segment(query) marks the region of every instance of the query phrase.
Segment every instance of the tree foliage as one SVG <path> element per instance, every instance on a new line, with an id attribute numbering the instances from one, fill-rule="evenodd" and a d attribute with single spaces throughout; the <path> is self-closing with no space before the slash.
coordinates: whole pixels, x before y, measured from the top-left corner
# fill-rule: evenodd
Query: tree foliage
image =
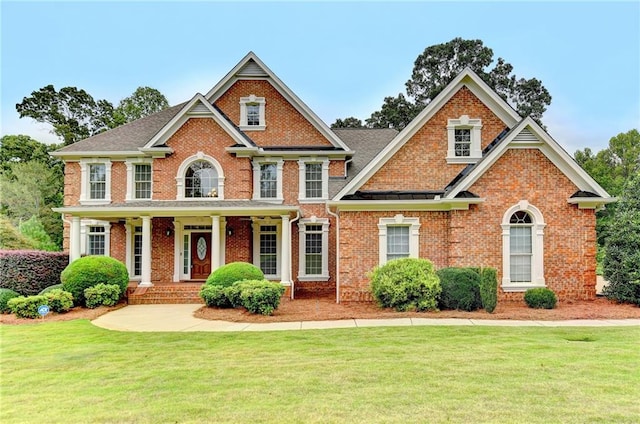
<path id="1" fill-rule="evenodd" d="M 605 254 L 603 266 L 605 279 L 610 283 L 604 288 L 604 293 L 608 298 L 623 302 L 635 303 L 640 306 L 640 173 L 636 173 L 630 177 L 625 185 L 609 231 L 605 247 Z"/>
<path id="2" fill-rule="evenodd" d="M 66 146 L 70 144 L 112 128 L 161 110 L 168 106 L 166 98 L 157 90 L 146 87 L 140 87 L 130 96 L 122 100 L 116 109 L 111 102 L 103 99 L 96 100 L 84 90 L 73 87 L 64 87 L 58 91 L 53 85 L 48 85 L 34 92 L 29 97 L 25 97 L 21 103 L 16 104 L 16 109 L 21 118 L 30 117 L 37 121 L 50 124 L 53 128 L 52 132 L 61 138 Z"/>
<path id="3" fill-rule="evenodd" d="M 500 57 L 494 61 L 493 50 L 485 46 L 481 40 L 466 40 L 459 37 L 448 42 L 427 47 L 415 60 L 411 78 L 406 83 L 406 96 L 401 93 L 395 97 L 391 96 L 384 99 L 381 110 L 374 112 L 366 122 L 366 127 L 379 128 L 391 127 L 401 130 L 461 72 L 468 67 L 476 73 L 523 117 L 530 116 L 542 126 L 542 117 L 551 101 L 551 96 L 540 80 L 535 78 L 527 79 L 517 77 L 513 73 L 513 66 Z"/>
<path id="4" fill-rule="evenodd" d="M 61 146 L 54 144 L 44 144 L 26 135 L 5 135 L 0 140 L 0 172 L 10 172 L 10 165 L 14 163 L 22 163 L 32 161 L 38 161 L 46 164 L 51 167 L 57 167 L 61 176 L 63 166 L 61 161 L 48 154 Z"/>
<path id="5" fill-rule="evenodd" d="M 20 223 L 19 228 L 20 233 L 33 242 L 34 245 L 37 250 L 54 251 L 59 250 L 59 247 L 54 243 L 49 235 L 46 231 L 41 221 L 34 215 L 28 220 Z"/>
<path id="6" fill-rule="evenodd" d="M 331 128 L 364 128 L 364 126 L 361 120 L 357 118 L 353 117 L 349 117 L 344 119 L 337 119 L 332 125 L 331 123 Z"/>

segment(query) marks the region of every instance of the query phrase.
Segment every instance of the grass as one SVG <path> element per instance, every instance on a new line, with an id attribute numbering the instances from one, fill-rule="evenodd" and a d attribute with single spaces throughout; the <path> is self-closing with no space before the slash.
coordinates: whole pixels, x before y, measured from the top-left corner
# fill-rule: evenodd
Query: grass
<path id="1" fill-rule="evenodd" d="M 251 422 L 256 423 L 376 423 L 413 422 L 586 423 L 636 422 L 640 416 L 640 327 L 586 328 L 415 327 L 377 328 L 255 333 L 136 333 L 114 332 L 92 326 L 87 320 L 20 326 L 0 326 L 1 346 L 0 422 L 157 423 Z"/>

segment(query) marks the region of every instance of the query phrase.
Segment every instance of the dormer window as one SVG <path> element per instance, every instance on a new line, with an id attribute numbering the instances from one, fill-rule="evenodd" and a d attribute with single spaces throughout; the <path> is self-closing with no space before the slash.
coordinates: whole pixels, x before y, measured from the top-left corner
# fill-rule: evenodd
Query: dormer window
<path id="1" fill-rule="evenodd" d="M 240 128 L 243 130 L 263 130 L 266 128 L 265 115 L 265 106 L 266 102 L 264 97 L 256 97 L 254 94 L 240 99 Z"/>
<path id="2" fill-rule="evenodd" d="M 448 163 L 475 163 L 482 157 L 481 142 L 481 132 L 482 124 L 480 119 L 470 119 L 467 115 L 463 115 L 457 119 L 449 119 L 447 127 L 448 137 L 448 153 L 446 159 Z"/>

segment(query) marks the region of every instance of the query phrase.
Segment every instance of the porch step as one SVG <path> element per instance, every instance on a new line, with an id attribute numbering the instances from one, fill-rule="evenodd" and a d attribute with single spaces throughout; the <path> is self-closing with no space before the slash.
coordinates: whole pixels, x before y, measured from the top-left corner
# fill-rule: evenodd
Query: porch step
<path id="1" fill-rule="evenodd" d="M 180 304 L 184 303 L 193 304 L 204 304 L 199 295 L 202 284 L 180 283 L 178 284 L 160 284 L 149 287 L 140 288 L 138 287 L 129 287 L 127 291 L 128 304 L 132 305 L 149 304 Z"/>

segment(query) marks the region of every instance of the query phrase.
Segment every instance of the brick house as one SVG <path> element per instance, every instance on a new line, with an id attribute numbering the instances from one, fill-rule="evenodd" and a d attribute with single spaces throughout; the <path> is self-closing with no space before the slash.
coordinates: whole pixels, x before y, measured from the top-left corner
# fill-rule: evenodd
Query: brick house
<path id="1" fill-rule="evenodd" d="M 471 70 L 462 71 L 401 133 L 391 129 L 329 129 L 254 53 L 249 53 L 209 92 L 155 114 L 63 148 L 53 154 L 65 161 L 64 219 L 66 248 L 72 261 L 84 254 L 109 255 L 125 263 L 137 287 L 200 283 L 216 268 L 228 262 L 247 261 L 261 267 L 268 279 L 283 282 L 291 296 L 333 294 L 337 301 L 371 301 L 366 274 L 375 266 L 397 257 L 425 257 L 438 266 L 492 266 L 499 271 L 501 299 L 517 298 L 529 287 L 550 287 L 563 299 L 592 299 L 595 295 L 595 211 L 613 200 L 533 119 L 521 117 Z"/>

